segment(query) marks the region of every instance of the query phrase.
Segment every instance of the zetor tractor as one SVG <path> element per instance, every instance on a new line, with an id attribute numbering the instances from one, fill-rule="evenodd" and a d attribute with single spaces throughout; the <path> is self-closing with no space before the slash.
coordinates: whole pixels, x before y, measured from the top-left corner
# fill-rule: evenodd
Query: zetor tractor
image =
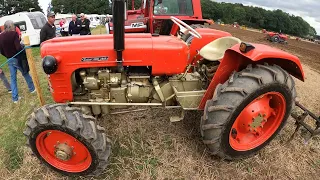
<path id="1" fill-rule="evenodd" d="M 54 101 L 58 104 L 46 105 L 34 111 L 28 119 L 24 133 L 33 152 L 42 162 L 57 171 L 69 175 L 95 175 L 103 172 L 107 166 L 111 148 L 111 141 L 107 136 L 104 128 L 97 125 L 96 120 L 101 115 L 123 110 L 127 112 L 124 108 L 144 106 L 156 106 L 166 108 L 179 108 L 183 111 L 196 110 L 203 111 L 203 116 L 199 117 L 201 133 L 203 140 L 211 154 L 230 160 L 248 157 L 256 153 L 267 145 L 279 132 L 283 128 L 295 105 L 296 91 L 293 76 L 303 81 L 305 76 L 298 58 L 283 51 L 259 44 L 248 44 L 232 36 L 228 33 L 212 29 L 200 28 L 196 30 L 176 17 L 169 17 L 174 24 L 171 37 L 148 33 L 138 33 L 124 34 L 124 28 L 125 0 L 113 0 L 113 16 L 114 34 L 91 36 L 57 38 L 46 41 L 41 46 L 41 55 L 43 59 L 43 70 L 48 76 L 51 91 Z M 195 38 L 188 44 L 178 34 L 187 33 Z M 184 119 L 175 117 L 171 121 L 178 121 Z"/>
<path id="2" fill-rule="evenodd" d="M 170 16 L 174 16 L 182 20 L 189 25 L 194 24 L 194 27 L 202 27 L 205 23 L 212 24 L 213 22 L 212 20 L 208 20 L 202 19 L 201 1 L 197 0 L 141 0 L 141 7 L 137 10 L 134 9 L 135 0 L 131 0 L 132 6 L 132 10 L 128 10 L 126 14 L 125 29 L 125 33 L 156 33 L 162 35 L 169 35 L 172 29 L 174 23 L 170 20 Z M 113 33 L 114 27 L 113 23 L 111 22 L 106 24 L 107 33 Z"/>

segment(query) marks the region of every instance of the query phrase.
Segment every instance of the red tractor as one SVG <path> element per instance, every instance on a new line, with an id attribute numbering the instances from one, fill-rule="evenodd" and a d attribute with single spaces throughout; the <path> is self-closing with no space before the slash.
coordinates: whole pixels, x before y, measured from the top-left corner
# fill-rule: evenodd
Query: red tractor
<path id="1" fill-rule="evenodd" d="M 267 36 L 267 40 L 271 41 L 269 42 L 279 43 L 283 43 L 287 44 L 288 37 L 285 35 L 281 33 L 269 32 L 265 32 L 267 33 L 266 38 Z"/>
<path id="2" fill-rule="evenodd" d="M 201 2 L 197 0 L 141 0 L 141 8 L 135 11 L 134 6 L 135 1 L 131 0 L 132 6 L 132 10 L 128 10 L 126 14 L 125 27 L 125 33 L 156 33 L 162 35 L 169 35 L 172 29 L 173 23 L 170 19 L 170 16 L 174 16 L 182 20 L 189 25 L 195 24 L 199 25 L 203 25 L 206 23 L 213 24 L 213 21 L 211 20 L 202 19 Z M 107 34 L 113 33 L 113 23 L 111 22 L 106 24 Z"/>
<path id="3" fill-rule="evenodd" d="M 49 84 L 53 98 L 57 104 L 46 105 L 34 111 L 28 119 L 24 133 L 35 156 L 46 165 L 61 173 L 69 175 L 95 175 L 103 172 L 107 166 L 111 148 L 111 141 L 106 135 L 105 129 L 96 124 L 96 119 L 102 114 L 108 114 L 114 111 L 120 111 L 132 106 L 156 106 L 166 108 L 179 108 L 183 111 L 196 110 L 203 111 L 203 116 L 199 117 L 201 133 L 203 140 L 211 154 L 230 160 L 248 157 L 256 153 L 267 145 L 279 132 L 284 126 L 295 104 L 296 93 L 295 84 L 292 76 L 304 81 L 304 75 L 300 61 L 297 57 L 277 49 L 264 45 L 246 43 L 232 36 L 229 33 L 200 27 L 196 30 L 177 17 L 170 16 L 173 26 L 171 31 L 172 36 L 144 33 L 137 33 L 125 34 L 124 22 L 125 0 L 113 0 L 113 20 L 114 34 L 105 35 L 59 38 L 53 39 L 43 43 L 41 47 L 42 64 L 44 72 L 48 75 Z M 188 33 L 194 38 L 188 43 L 176 34 Z M 172 122 L 182 120 L 184 116 L 171 118 Z"/>

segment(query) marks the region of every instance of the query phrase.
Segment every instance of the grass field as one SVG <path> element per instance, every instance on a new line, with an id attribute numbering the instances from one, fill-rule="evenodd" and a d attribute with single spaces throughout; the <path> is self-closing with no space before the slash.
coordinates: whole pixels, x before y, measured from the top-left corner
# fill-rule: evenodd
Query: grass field
<path id="1" fill-rule="evenodd" d="M 18 84 L 19 94 L 23 99 L 17 104 L 13 104 L 11 99 L 11 95 L 7 93 L 7 92 L 1 81 L 0 90 L 0 102 L 1 106 L 0 117 L 0 145 L 1 143 L 0 152 L 0 171 L 7 171 L 7 173 L 13 172 L 18 169 L 19 169 L 23 161 L 24 147 L 26 140 L 22 133 L 25 126 L 24 125 L 28 115 L 32 112 L 35 107 L 39 107 L 39 103 L 36 95 L 31 95 L 28 90 L 26 83 L 21 75 L 20 71 L 18 74 Z M 38 68 L 38 72 L 40 79 L 41 87 L 44 92 L 45 97 L 47 102 L 52 102 L 49 92 L 47 90 L 47 82 L 44 74 L 40 68 Z M 40 67 L 40 56 L 39 48 L 33 48 L 32 51 L 36 61 L 37 67 Z M 3 69 L 9 81 L 10 81 L 8 67 L 6 64 Z M 0 62 L 1 64 L 7 60 L 1 55 Z"/>

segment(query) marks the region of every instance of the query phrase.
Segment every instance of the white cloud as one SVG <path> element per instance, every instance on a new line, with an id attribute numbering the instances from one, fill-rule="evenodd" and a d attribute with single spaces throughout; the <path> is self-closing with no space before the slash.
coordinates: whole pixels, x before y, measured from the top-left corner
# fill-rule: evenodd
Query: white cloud
<path id="1" fill-rule="evenodd" d="M 52 1 L 50 0 L 38 0 L 39 2 L 39 4 L 45 14 L 46 14 L 48 6 L 48 4 Z"/>

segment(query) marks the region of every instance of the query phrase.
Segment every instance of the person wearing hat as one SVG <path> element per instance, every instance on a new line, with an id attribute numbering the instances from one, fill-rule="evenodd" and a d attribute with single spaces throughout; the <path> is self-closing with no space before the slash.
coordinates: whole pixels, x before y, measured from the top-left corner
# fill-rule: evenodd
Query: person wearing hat
<path id="1" fill-rule="evenodd" d="M 55 13 L 51 12 L 50 11 L 47 15 L 48 20 L 46 24 L 43 27 L 40 32 L 40 44 L 45 41 L 56 37 L 56 28 L 54 24 L 55 20 Z"/>

